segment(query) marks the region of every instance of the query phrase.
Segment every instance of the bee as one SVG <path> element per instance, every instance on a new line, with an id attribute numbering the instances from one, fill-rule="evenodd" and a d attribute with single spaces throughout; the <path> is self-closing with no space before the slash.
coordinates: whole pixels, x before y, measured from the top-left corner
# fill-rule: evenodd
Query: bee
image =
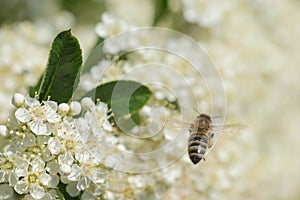
<path id="1" fill-rule="evenodd" d="M 203 159 L 204 161 L 205 159 L 204 155 L 205 156 L 207 152 L 207 149 L 212 147 L 214 143 L 213 142 L 213 138 L 216 136 L 217 132 L 227 133 L 231 134 L 236 133 L 242 129 L 246 127 L 245 126 L 238 124 L 230 124 L 222 126 L 214 126 L 212 122 L 212 118 L 208 115 L 204 114 L 199 114 L 194 121 L 190 126 L 189 129 L 190 135 L 188 139 L 188 151 L 189 157 L 193 164 L 195 165 Z M 221 130 L 219 129 L 218 131 L 218 128 L 222 128 Z"/>

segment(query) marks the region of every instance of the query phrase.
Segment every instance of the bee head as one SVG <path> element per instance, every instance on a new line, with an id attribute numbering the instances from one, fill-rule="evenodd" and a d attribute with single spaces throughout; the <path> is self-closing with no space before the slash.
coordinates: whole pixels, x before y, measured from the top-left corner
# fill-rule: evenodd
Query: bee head
<path id="1" fill-rule="evenodd" d="M 197 119 L 199 128 L 208 128 L 210 125 L 212 121 L 210 116 L 209 116 L 205 114 L 201 114 L 197 116 Z"/>

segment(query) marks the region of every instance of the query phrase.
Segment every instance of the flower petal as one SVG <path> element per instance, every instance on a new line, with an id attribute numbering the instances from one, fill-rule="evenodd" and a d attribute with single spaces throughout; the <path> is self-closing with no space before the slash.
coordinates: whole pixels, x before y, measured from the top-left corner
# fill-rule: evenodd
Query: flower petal
<path id="1" fill-rule="evenodd" d="M 66 188 L 67 193 L 72 197 L 75 197 L 79 195 L 80 193 L 80 192 L 77 188 L 76 186 L 78 185 L 75 183 L 71 183 L 67 185 Z"/>
<path id="2" fill-rule="evenodd" d="M 29 122 L 31 119 L 31 117 L 30 113 L 27 109 L 23 108 L 20 108 L 16 110 L 15 115 L 16 119 L 19 121 L 23 123 Z"/>
<path id="3" fill-rule="evenodd" d="M 64 163 L 65 164 L 60 165 L 59 168 L 60 173 L 65 174 L 69 174 L 73 171 L 72 170 L 71 166 Z"/>
<path id="4" fill-rule="evenodd" d="M 112 130 L 112 126 L 108 121 L 104 121 L 102 125 L 102 126 L 104 129 L 105 130 L 111 132 Z"/>
<path id="5" fill-rule="evenodd" d="M 29 133 L 30 134 L 25 134 L 25 136 L 22 141 L 25 146 L 29 147 L 34 145 L 36 141 L 36 138 L 33 134 Z"/>
<path id="6" fill-rule="evenodd" d="M 16 173 L 17 177 L 22 177 L 27 176 L 28 173 L 27 168 L 18 167 L 18 165 L 15 170 L 15 175 Z"/>
<path id="7" fill-rule="evenodd" d="M 24 181 L 20 181 L 14 186 L 14 190 L 19 194 L 23 194 L 28 192 L 28 185 L 29 187 L 28 183 L 27 183 Z"/>
<path id="8" fill-rule="evenodd" d="M 84 191 L 82 195 L 81 196 L 81 200 L 97 200 L 97 196 L 96 198 L 91 191 Z"/>
<path id="9" fill-rule="evenodd" d="M 81 163 L 87 163 L 90 157 L 88 150 L 87 152 L 86 149 L 82 146 L 80 145 L 76 147 L 75 152 L 75 156 L 76 160 L 77 160 Z"/>
<path id="10" fill-rule="evenodd" d="M 44 171 L 45 162 L 43 160 L 39 159 L 34 159 L 36 160 L 31 161 L 31 167 L 32 165 L 31 171 L 35 173 L 41 172 Z"/>
<path id="11" fill-rule="evenodd" d="M 30 194 L 33 198 L 38 199 L 40 199 L 44 197 L 45 195 L 45 193 L 44 188 L 38 185 L 34 185 L 30 190 Z"/>
<path id="12" fill-rule="evenodd" d="M 41 153 L 42 155 L 41 154 L 43 161 L 47 162 L 53 159 L 53 156 L 48 148 L 44 148 L 46 149 L 42 149 Z"/>
<path id="13" fill-rule="evenodd" d="M 106 115 L 108 111 L 108 107 L 107 104 L 103 103 L 104 102 L 99 102 L 96 107 L 97 112 L 101 112 L 105 115 Z"/>
<path id="14" fill-rule="evenodd" d="M 40 102 L 34 98 L 33 98 L 26 96 L 25 99 L 26 106 L 31 107 L 36 106 L 40 106 Z"/>
<path id="15" fill-rule="evenodd" d="M 78 181 L 77 185 L 77 189 L 80 191 L 84 191 L 88 186 L 89 188 L 90 182 L 91 184 L 90 178 L 89 180 L 86 176 L 82 178 Z"/>
<path id="16" fill-rule="evenodd" d="M 50 195 L 52 194 L 46 193 L 48 194 L 45 194 L 43 198 L 39 199 L 42 200 L 52 200 L 57 198 L 54 198 Z"/>
<path id="17" fill-rule="evenodd" d="M 9 175 L 9 182 L 10 186 L 14 186 L 18 183 L 18 179 L 19 180 L 17 175 L 15 174 L 17 173 L 11 172 Z"/>
<path id="18" fill-rule="evenodd" d="M 52 178 L 49 174 L 45 173 L 44 173 L 40 175 L 39 178 L 40 182 L 45 186 L 49 186 L 51 182 Z"/>
<path id="19" fill-rule="evenodd" d="M 54 154 L 58 154 L 61 150 L 64 147 L 61 144 L 59 139 L 55 137 L 51 137 L 48 141 L 48 147 L 51 153 Z"/>
<path id="20" fill-rule="evenodd" d="M 53 176 L 51 179 L 51 183 L 50 181 L 49 187 L 50 187 L 54 188 L 58 186 L 60 180 L 58 175 Z"/>
<path id="21" fill-rule="evenodd" d="M 87 120 L 83 119 L 84 118 L 79 118 L 76 122 L 76 126 L 80 133 L 82 133 L 89 132 L 90 128 L 90 127 Z"/>
<path id="22" fill-rule="evenodd" d="M 49 123 L 56 123 L 60 122 L 61 118 L 60 115 L 59 115 L 56 113 L 53 113 L 46 115 L 46 118 Z"/>
<path id="23" fill-rule="evenodd" d="M 95 168 L 95 169 L 91 171 L 91 175 L 90 177 L 93 182 L 97 184 L 99 184 L 104 183 L 106 175 L 105 171 L 103 169 L 99 168 Z"/>
<path id="24" fill-rule="evenodd" d="M 74 161 L 74 159 L 72 155 L 68 150 L 67 152 L 65 152 L 62 156 L 61 154 L 58 158 L 58 162 L 60 166 L 62 164 L 64 163 L 70 165 L 72 165 Z"/>
<path id="25" fill-rule="evenodd" d="M 23 168 L 27 169 L 29 165 L 29 161 L 26 159 L 22 157 L 17 157 L 14 162 L 17 167 L 19 168 Z"/>
<path id="26" fill-rule="evenodd" d="M 44 104 L 43 108 L 45 109 L 46 113 L 46 114 L 54 112 L 58 111 L 57 110 L 57 103 L 53 101 L 45 101 Z"/>
<path id="27" fill-rule="evenodd" d="M 53 175 L 57 173 L 58 169 L 58 164 L 56 160 L 51 160 L 53 161 L 47 162 L 46 168 L 45 168 L 48 173 L 49 171 L 49 174 Z"/>
<path id="28" fill-rule="evenodd" d="M 48 124 L 46 124 L 41 120 L 43 119 L 38 119 L 34 121 L 31 121 L 29 124 L 29 128 L 30 126 L 31 131 L 37 135 L 50 135 L 51 133 L 47 125 Z"/>
<path id="29" fill-rule="evenodd" d="M 80 167 L 76 164 L 75 163 L 72 167 L 72 171 L 70 175 L 68 177 L 69 180 L 72 181 L 78 181 L 80 176 L 81 176 L 81 171 Z"/>

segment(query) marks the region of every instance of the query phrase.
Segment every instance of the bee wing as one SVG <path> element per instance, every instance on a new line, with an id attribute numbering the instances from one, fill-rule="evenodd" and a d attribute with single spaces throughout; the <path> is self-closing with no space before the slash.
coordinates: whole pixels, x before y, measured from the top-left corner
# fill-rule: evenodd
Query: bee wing
<path id="1" fill-rule="evenodd" d="M 246 132 L 248 130 L 250 130 L 249 126 L 244 124 L 224 124 L 226 125 L 221 125 L 213 126 L 209 132 L 209 134 L 208 136 L 210 141 L 212 145 L 208 148 L 205 154 L 206 157 L 213 149 L 217 143 L 219 138 L 221 137 L 224 138 L 230 138 L 239 136 Z"/>
<path id="2" fill-rule="evenodd" d="M 249 130 L 250 130 L 249 126 L 245 124 L 227 124 L 223 125 L 217 125 L 212 127 L 212 132 L 216 132 L 219 136 L 223 137 L 227 137 L 227 138 L 239 136 L 243 133 L 244 133 Z"/>

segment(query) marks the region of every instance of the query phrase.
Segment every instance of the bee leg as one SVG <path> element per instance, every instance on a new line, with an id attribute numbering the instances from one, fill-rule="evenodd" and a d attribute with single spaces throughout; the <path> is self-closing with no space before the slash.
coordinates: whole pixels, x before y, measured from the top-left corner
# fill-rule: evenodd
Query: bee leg
<path id="1" fill-rule="evenodd" d="M 206 161 L 205 157 L 201 158 L 205 161 Z"/>
<path id="2" fill-rule="evenodd" d="M 209 133 L 208 138 L 208 148 L 211 148 L 213 145 L 213 141 L 214 133 Z"/>

